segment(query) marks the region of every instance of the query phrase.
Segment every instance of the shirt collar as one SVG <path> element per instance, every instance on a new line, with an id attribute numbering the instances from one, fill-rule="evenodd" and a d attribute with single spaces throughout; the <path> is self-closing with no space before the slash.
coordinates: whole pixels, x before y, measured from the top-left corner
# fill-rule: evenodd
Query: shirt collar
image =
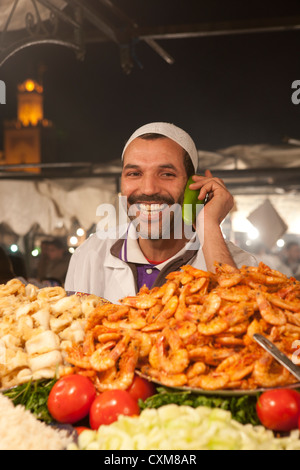
<path id="1" fill-rule="evenodd" d="M 124 240 L 118 255 L 120 259 L 128 263 L 139 264 L 145 265 L 150 264 L 144 255 L 140 248 L 136 234 L 136 230 L 133 224 L 129 224 L 126 237 L 124 237 Z M 195 250 L 196 233 L 191 240 L 178 252 L 172 257 L 162 263 L 154 266 L 161 271 L 169 262 L 182 255 L 189 249 Z"/>

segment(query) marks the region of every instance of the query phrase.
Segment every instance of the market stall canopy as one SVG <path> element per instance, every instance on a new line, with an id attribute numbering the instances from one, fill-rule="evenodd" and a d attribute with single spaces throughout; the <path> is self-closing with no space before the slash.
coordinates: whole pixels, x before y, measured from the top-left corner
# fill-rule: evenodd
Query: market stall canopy
<path id="1" fill-rule="evenodd" d="M 269 168 L 272 172 L 272 168 L 300 168 L 300 141 L 295 141 L 295 145 L 288 144 L 276 145 L 263 144 L 251 145 L 236 145 L 213 152 L 198 151 L 199 159 L 199 166 L 202 168 L 207 166 L 212 168 L 229 169 L 254 169 Z"/>
<path id="2" fill-rule="evenodd" d="M 121 66 L 125 73 L 130 73 L 133 67 L 138 64 L 135 52 L 135 45 L 139 42 L 145 43 L 168 64 L 172 64 L 176 60 L 160 41 L 166 39 L 180 39 L 213 36 L 281 31 L 290 31 L 300 27 L 300 10 L 294 3 L 292 7 L 286 3 L 280 7 L 280 14 L 276 16 L 276 8 L 268 8 L 260 2 L 258 7 L 253 0 L 246 10 L 249 15 L 246 19 L 236 2 L 227 2 L 223 12 L 211 2 L 204 2 L 199 9 L 199 2 L 157 2 L 138 2 L 130 0 L 123 2 L 121 9 L 116 2 L 109 0 L 2 0 L 0 7 L 0 50 L 0 65 L 4 63 L 9 57 L 23 48 L 36 44 L 49 43 L 66 46 L 75 50 L 78 58 L 83 60 L 87 44 L 96 43 L 111 42 L 117 45 L 119 49 Z M 137 18 L 142 19 L 141 24 L 138 24 Z M 228 20 L 228 10 L 231 15 Z"/>
<path id="3" fill-rule="evenodd" d="M 246 177 L 248 182 L 249 175 L 253 176 L 253 181 L 258 182 L 263 175 L 265 186 L 272 186 L 272 182 L 278 179 L 278 184 L 289 185 L 293 185 L 294 179 L 297 184 L 295 189 L 300 190 L 299 184 L 300 160 L 300 141 L 294 139 L 294 144 L 271 145 L 266 143 L 253 145 L 236 145 L 214 151 L 198 150 L 198 172 L 202 173 L 206 168 L 213 170 L 226 179 L 229 184 L 237 182 Z M 19 179 L 42 179 L 46 176 L 42 171 L 47 170 L 47 177 L 51 178 L 62 177 L 69 175 L 75 178 L 79 178 L 80 176 L 91 177 L 97 176 L 102 177 L 119 177 L 122 169 L 121 160 L 118 158 L 105 163 L 79 162 L 60 162 L 47 164 L 34 164 L 0 165 L 0 179 L 14 178 Z M 31 168 L 35 166 L 41 168 L 42 173 L 30 173 L 22 171 L 16 174 L 16 170 L 24 170 L 25 167 Z M 101 161 L 101 155 L 99 155 L 99 161 Z M 265 175 L 269 176 L 266 181 Z"/>
<path id="4" fill-rule="evenodd" d="M 35 19 L 38 12 L 39 17 L 41 21 L 45 21 L 49 20 L 51 15 L 51 11 L 45 6 L 39 4 L 38 11 L 35 3 L 30 0 L 19 0 L 19 2 L 15 2 L 11 0 L 1 0 L 0 11 L 0 31 L 5 30 L 7 24 L 7 31 L 14 31 L 24 29 L 26 25 L 26 17 L 29 21 L 30 18 Z M 63 10 L 63 8 L 68 4 L 63 0 L 52 0 L 53 6 L 59 10 Z M 11 20 L 8 22 L 10 16 L 11 14 Z"/>
<path id="5" fill-rule="evenodd" d="M 64 226 L 66 230 L 70 229 L 75 217 L 83 229 L 88 230 L 101 219 L 97 215 L 97 207 L 101 204 L 116 204 L 116 195 L 114 182 L 98 179 L 76 180 L 71 179 L 44 181 L 37 182 L 31 181 L 2 181 L 0 187 L 0 223 L 6 223 L 18 236 L 25 236 L 36 224 L 40 227 L 44 234 L 51 235 L 59 228 Z"/>
<path id="6" fill-rule="evenodd" d="M 268 144 L 246 145 L 237 145 L 233 146 L 213 152 L 198 151 L 199 161 L 198 172 L 204 171 L 207 168 L 213 171 L 214 175 L 223 178 L 230 190 L 235 194 L 257 194 L 260 190 L 262 194 L 281 194 L 292 191 L 300 197 L 300 146 L 297 140 L 294 144 L 285 144 L 277 146 Z"/>

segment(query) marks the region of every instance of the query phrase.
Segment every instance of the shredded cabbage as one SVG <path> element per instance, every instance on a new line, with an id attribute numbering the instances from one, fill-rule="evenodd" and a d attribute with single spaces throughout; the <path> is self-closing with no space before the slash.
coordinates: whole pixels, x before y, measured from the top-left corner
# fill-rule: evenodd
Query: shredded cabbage
<path id="1" fill-rule="evenodd" d="M 195 408 L 171 404 L 155 409 L 146 409 L 141 412 L 140 416 L 134 417 L 119 416 L 117 421 L 109 425 L 101 425 L 98 431 L 83 431 L 78 438 L 78 445 L 72 444 L 68 450 L 199 450 L 300 450 L 299 430 L 292 431 L 287 437 L 275 437 L 273 432 L 261 426 L 254 426 L 250 424 L 243 425 L 232 419 L 231 412 L 217 408 L 213 409 L 203 406 Z"/>

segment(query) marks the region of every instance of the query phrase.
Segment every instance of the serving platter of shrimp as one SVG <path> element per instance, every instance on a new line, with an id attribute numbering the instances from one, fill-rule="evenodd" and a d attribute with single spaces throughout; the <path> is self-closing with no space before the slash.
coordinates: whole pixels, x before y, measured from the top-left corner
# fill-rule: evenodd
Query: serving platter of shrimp
<path id="1" fill-rule="evenodd" d="M 225 264 L 215 263 L 215 272 L 208 272 L 186 265 L 178 271 L 170 273 L 162 286 L 150 289 L 143 287 L 136 296 L 122 298 L 119 304 L 100 304 L 87 318 L 83 343 L 73 345 L 68 351 L 66 360 L 72 367 L 72 372 L 89 376 L 99 392 L 112 389 L 127 389 L 131 384 L 136 373 L 167 387 L 210 393 L 253 393 L 270 388 L 300 386 L 295 377 L 260 346 L 256 342 L 252 335 L 260 334 L 266 337 L 291 359 L 295 359 L 295 347 L 299 349 L 300 331 L 300 282 L 294 278 L 290 278 L 262 263 L 258 267 L 244 266 L 239 269 Z"/>

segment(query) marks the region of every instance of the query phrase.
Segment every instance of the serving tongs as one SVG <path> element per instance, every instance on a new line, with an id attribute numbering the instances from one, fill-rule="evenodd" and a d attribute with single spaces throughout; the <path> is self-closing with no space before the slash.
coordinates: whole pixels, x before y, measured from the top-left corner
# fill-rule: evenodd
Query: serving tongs
<path id="1" fill-rule="evenodd" d="M 253 337 L 255 341 L 269 353 L 282 365 L 292 374 L 297 378 L 300 383 L 300 367 L 295 364 L 283 353 L 270 341 L 267 338 L 260 334 L 254 334 Z"/>

